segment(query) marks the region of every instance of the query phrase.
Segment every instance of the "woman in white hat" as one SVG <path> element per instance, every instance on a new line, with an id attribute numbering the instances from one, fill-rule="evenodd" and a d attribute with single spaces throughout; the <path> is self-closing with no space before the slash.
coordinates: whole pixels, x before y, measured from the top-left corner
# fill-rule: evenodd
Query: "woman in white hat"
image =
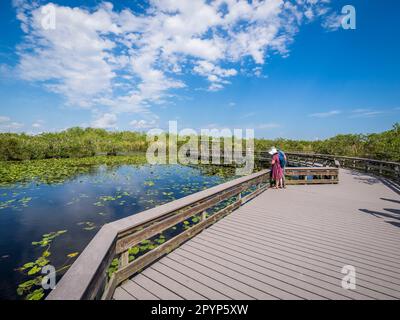
<path id="1" fill-rule="evenodd" d="M 275 181 L 275 185 L 274 189 L 283 188 L 283 171 L 281 167 L 279 157 L 278 150 L 274 147 L 272 147 L 269 152 L 270 155 L 272 155 L 271 168 L 271 179 Z"/>

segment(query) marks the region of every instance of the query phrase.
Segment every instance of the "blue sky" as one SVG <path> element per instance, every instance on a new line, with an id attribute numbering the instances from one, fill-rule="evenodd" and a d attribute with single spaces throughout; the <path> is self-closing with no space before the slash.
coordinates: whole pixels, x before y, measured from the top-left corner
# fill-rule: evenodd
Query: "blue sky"
<path id="1" fill-rule="evenodd" d="M 51 2 L 15 0 L 0 2 L 0 131 L 37 133 L 58 130 L 73 126 L 91 126 L 117 130 L 147 130 L 154 127 L 166 128 L 168 120 L 177 120 L 179 129 L 188 128 L 254 128 L 257 137 L 307 139 L 325 138 L 340 133 L 366 133 L 387 130 L 400 118 L 400 49 L 399 38 L 400 22 L 397 16 L 400 6 L 397 0 L 345 1 L 252 1 L 221 0 L 211 1 L 161 0 L 149 2 L 123 1 L 108 2 L 96 1 L 55 1 Z M 348 3 L 356 8 L 356 30 L 345 30 L 337 25 L 341 8 Z M 55 8 L 55 29 L 44 30 L 41 22 L 42 8 Z"/>

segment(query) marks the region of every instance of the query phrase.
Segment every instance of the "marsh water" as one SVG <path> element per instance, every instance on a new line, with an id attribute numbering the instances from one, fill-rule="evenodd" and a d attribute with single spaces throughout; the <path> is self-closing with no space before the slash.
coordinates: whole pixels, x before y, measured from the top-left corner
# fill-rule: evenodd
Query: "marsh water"
<path id="1" fill-rule="evenodd" d="M 234 177 L 233 172 L 220 167 L 215 170 L 211 167 L 171 165 L 125 164 L 116 165 L 94 165 L 80 173 L 75 166 L 73 175 L 52 181 L 44 181 L 31 175 L 27 181 L 4 184 L 0 186 L 0 299 L 44 298 L 31 294 L 40 278 L 40 267 L 50 263 L 62 274 L 68 269 L 102 225 L 222 183 Z M 44 167 L 42 171 L 51 170 Z"/>

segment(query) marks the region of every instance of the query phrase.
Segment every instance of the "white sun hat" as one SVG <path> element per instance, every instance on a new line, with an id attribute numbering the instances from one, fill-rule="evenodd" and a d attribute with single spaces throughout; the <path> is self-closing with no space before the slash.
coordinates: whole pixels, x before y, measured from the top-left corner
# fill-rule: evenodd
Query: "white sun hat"
<path id="1" fill-rule="evenodd" d="M 278 152 L 276 148 L 277 147 L 273 147 L 268 151 L 270 155 L 273 155 Z"/>

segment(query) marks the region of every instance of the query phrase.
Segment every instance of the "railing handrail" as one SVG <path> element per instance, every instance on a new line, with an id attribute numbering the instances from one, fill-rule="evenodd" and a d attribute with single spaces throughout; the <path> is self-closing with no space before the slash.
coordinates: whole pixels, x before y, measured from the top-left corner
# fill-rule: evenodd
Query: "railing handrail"
<path id="1" fill-rule="evenodd" d="M 186 207 L 193 204 L 207 199 L 220 193 L 262 176 L 269 173 L 271 170 L 263 170 L 256 173 L 232 180 L 210 188 L 187 196 L 156 207 L 109 223 L 109 225 L 120 232 L 123 232 L 129 229 L 134 228 L 162 217 Z"/>
<path id="2" fill-rule="evenodd" d="M 83 299 L 87 298 L 87 290 L 98 275 L 104 269 L 104 265 L 110 261 L 111 255 L 115 250 L 116 243 L 118 239 L 119 234 L 168 215 L 179 210 L 222 193 L 268 174 L 271 170 L 262 170 L 262 171 L 246 176 L 232 180 L 216 186 L 159 206 L 104 225 L 95 236 L 62 278 L 55 289 L 50 293 L 47 299 L 52 300 L 70 300 Z"/>
<path id="3" fill-rule="evenodd" d="M 354 157 L 335 155 L 326 154 L 299 152 L 284 152 L 288 155 L 312 156 L 319 157 L 335 159 L 337 158 L 340 159 L 346 159 L 359 161 L 372 162 L 387 164 L 393 165 L 400 166 L 400 162 L 387 161 L 381 160 L 373 159 L 358 157 Z M 265 154 L 269 152 L 264 151 L 260 151 L 255 153 L 260 154 Z"/>

